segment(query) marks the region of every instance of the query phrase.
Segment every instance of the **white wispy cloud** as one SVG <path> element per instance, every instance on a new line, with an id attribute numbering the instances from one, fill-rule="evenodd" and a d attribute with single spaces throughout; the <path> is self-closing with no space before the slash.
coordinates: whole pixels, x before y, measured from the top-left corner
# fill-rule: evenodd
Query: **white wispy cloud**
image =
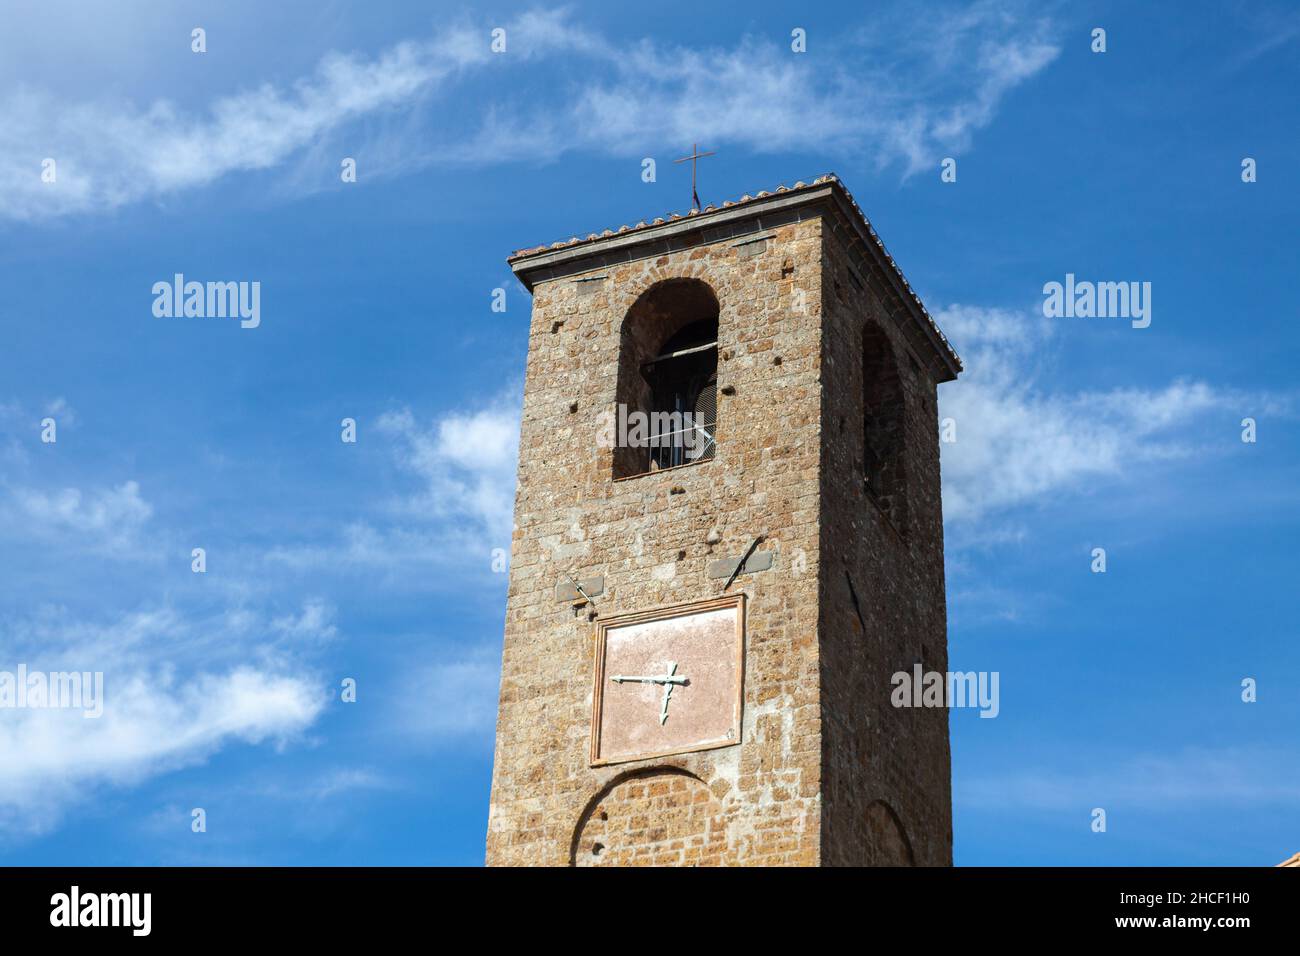
<path id="1" fill-rule="evenodd" d="M 391 790 L 399 786 L 395 780 L 371 767 L 340 766 L 327 769 L 299 779 L 279 779 L 259 781 L 256 785 L 232 788 L 240 797 L 249 796 L 264 797 L 299 802 L 304 800 L 327 801 L 346 795 L 354 795 L 359 793 Z"/>
<path id="2" fill-rule="evenodd" d="M 431 423 L 421 424 L 407 407 L 384 415 L 379 421 L 379 428 L 399 442 L 398 456 L 404 468 L 422 481 L 423 488 L 398 504 L 401 509 L 424 516 L 446 520 L 460 520 L 486 532 L 495 540 L 509 542 L 514 495 L 520 420 L 519 396 L 513 390 L 492 399 L 485 407 L 470 411 L 454 411 Z"/>
<path id="3" fill-rule="evenodd" d="M 101 95 L 70 102 L 31 84 L 0 97 L 0 215 L 22 220 L 106 210 L 207 185 L 229 174 L 276 169 L 298 190 L 338 181 L 338 158 L 320 147 L 363 121 L 368 129 L 349 137 L 350 153 L 369 142 L 370 175 L 390 174 L 433 163 L 549 161 L 572 149 L 626 156 L 707 135 L 714 144 L 735 144 L 760 152 L 803 150 L 814 141 L 823 153 L 901 165 L 908 174 L 970 147 L 973 134 L 990 122 L 1007 93 L 1046 67 L 1059 52 L 1050 23 L 1003 6 L 957 7 L 909 40 L 884 50 L 846 35 L 812 36 L 808 54 L 794 54 L 786 41 L 742 35 L 733 42 L 689 45 L 619 40 L 600 34 L 567 9 L 529 12 L 507 23 L 507 52 L 490 52 L 490 24 L 457 24 L 424 38 L 404 40 L 373 56 L 328 51 L 312 73 L 286 85 L 263 82 L 188 110 L 163 96 L 144 104 Z M 490 72 L 510 86 L 507 100 L 473 83 Z M 42 181 L 42 163 L 55 160 L 56 180 Z"/>
<path id="4" fill-rule="evenodd" d="M 267 84 L 214 100 L 205 114 L 188 114 L 164 98 L 145 105 L 101 99 L 66 104 L 35 88 L 18 88 L 0 99 L 0 197 L 5 212 L 13 218 L 29 219 L 80 211 L 98 211 L 207 184 L 230 173 L 272 168 L 336 128 L 358 118 L 415 102 L 435 84 L 487 54 L 478 39 L 463 30 L 450 30 L 429 41 L 399 43 L 372 59 L 333 51 L 322 58 L 315 73 L 285 88 Z M 55 160 L 53 183 L 41 180 L 41 164 L 46 157 Z"/>
<path id="5" fill-rule="evenodd" d="M 958 803 L 966 806 L 1083 812 L 1095 806 L 1164 809 L 1176 804 L 1203 806 L 1233 806 L 1296 805 L 1300 800 L 1300 773 L 1294 752 L 1255 746 L 1234 746 L 1230 748 L 1186 748 L 1175 752 L 1126 755 L 1116 760 L 1098 759 L 1089 763 L 1103 768 L 1083 771 L 1074 768 L 1050 769 L 970 776 L 960 781 L 953 796 Z"/>
<path id="6" fill-rule="evenodd" d="M 141 530 L 153 513 L 152 506 L 141 496 L 139 483 L 129 479 L 118 486 L 85 490 L 73 486 L 51 491 L 26 487 L 10 488 L 0 510 L 11 522 L 20 522 L 25 532 L 37 538 L 77 535 L 93 550 L 119 553 L 135 547 Z"/>
<path id="7" fill-rule="evenodd" d="M 1213 409 L 1249 407 L 1234 391 L 1201 381 L 1183 380 L 1152 387 L 1130 387 L 1099 391 L 1072 391 L 1049 387 L 1043 376 L 1052 347 L 1053 326 L 1039 314 L 958 305 L 937 311 L 936 319 L 962 355 L 967 370 L 958 381 L 940 388 L 940 417 L 954 420 L 957 441 L 942 445 L 945 520 L 958 527 L 1057 495 L 1082 491 L 1090 481 L 1132 478 L 1154 463 L 1189 456 L 1198 446 L 1189 428 Z"/>
<path id="8" fill-rule="evenodd" d="M 14 399 L 0 401 L 0 464 L 25 464 L 31 460 L 33 447 L 44 430 L 43 420 L 48 417 L 55 418 L 56 434 L 62 434 L 63 430 L 77 425 L 78 419 L 76 411 L 64 397 L 56 397 L 37 402 Z"/>
<path id="9" fill-rule="evenodd" d="M 901 41 L 879 46 L 880 30 L 865 31 L 856 37 L 816 34 L 808 37 L 808 54 L 793 54 L 787 41 L 745 35 L 733 46 L 617 45 L 589 37 L 584 47 L 605 61 L 609 74 L 584 77 L 584 89 L 555 135 L 608 151 L 650 150 L 665 142 L 691 142 L 705 130 L 712 141 L 738 144 L 757 152 L 804 151 L 813 142 L 820 152 L 873 160 L 879 167 L 900 162 L 908 175 L 936 164 L 944 156 L 969 150 L 973 134 L 989 124 L 1005 94 L 1046 67 L 1060 53 L 1051 22 L 1023 14 L 1014 6 L 979 3 L 927 18 L 924 30 L 900 28 Z M 487 141 L 494 147 L 508 147 L 511 129 Z"/>
<path id="10" fill-rule="evenodd" d="M 139 611 L 104 623 L 74 619 L 61 609 L 48 609 L 22 621 L 9 621 L 0 668 L 13 674 L 21 663 L 31 671 L 103 672 L 102 716 L 88 719 L 79 709 L 5 708 L 0 734 L 0 832 L 17 839 L 54 828 L 68 810 L 106 787 L 130 787 L 172 770 L 199 763 L 232 744 L 286 743 L 304 733 L 319 716 L 328 697 L 300 651 L 333 635 L 329 612 L 309 603 L 299 614 L 269 620 L 243 609 L 196 621 L 170 608 Z"/>
<path id="11" fill-rule="evenodd" d="M 269 565 L 301 570 L 382 572 L 392 581 L 430 581 L 413 569 L 435 567 L 445 571 L 463 571 L 469 567 L 490 568 L 493 549 L 510 550 L 521 403 L 520 388 L 512 386 L 474 406 L 449 410 L 442 415 L 421 419 L 408 407 L 395 408 L 379 417 L 376 431 L 391 443 L 390 452 L 400 492 L 373 502 L 364 516 L 346 525 L 337 536 L 324 540 L 291 542 L 273 548 L 261 557 Z"/>
<path id="12" fill-rule="evenodd" d="M 469 737 L 490 738 L 496 719 L 501 666 L 500 641 L 457 650 L 450 659 L 411 668 L 394 698 L 393 727 L 416 741 L 446 740 Z"/>
<path id="13" fill-rule="evenodd" d="M 334 610 L 332 606 L 318 599 L 305 602 L 300 613 L 283 615 L 275 618 L 272 622 L 272 630 L 287 640 L 298 641 L 309 639 L 313 641 L 329 641 L 337 635 L 337 629 L 333 622 Z"/>

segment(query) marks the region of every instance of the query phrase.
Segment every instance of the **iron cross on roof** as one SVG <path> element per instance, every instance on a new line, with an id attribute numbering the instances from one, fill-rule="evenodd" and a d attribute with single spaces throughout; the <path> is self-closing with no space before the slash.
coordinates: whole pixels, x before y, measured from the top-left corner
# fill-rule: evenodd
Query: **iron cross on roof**
<path id="1" fill-rule="evenodd" d="M 693 144 L 693 149 L 691 155 L 674 160 L 675 164 L 691 161 L 692 181 L 692 193 L 693 203 L 692 210 L 697 212 L 700 208 L 700 202 L 696 186 L 696 179 L 697 159 L 705 157 L 715 155 L 715 151 L 710 151 L 702 153 L 698 152 L 698 144 Z"/>

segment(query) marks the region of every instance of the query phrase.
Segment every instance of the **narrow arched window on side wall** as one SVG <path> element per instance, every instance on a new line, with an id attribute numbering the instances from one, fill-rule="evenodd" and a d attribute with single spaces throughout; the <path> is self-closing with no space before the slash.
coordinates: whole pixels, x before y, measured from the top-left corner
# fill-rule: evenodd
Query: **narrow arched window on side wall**
<path id="1" fill-rule="evenodd" d="M 626 315 L 621 332 L 617 395 L 620 427 L 614 454 L 614 478 L 621 478 L 709 460 L 716 454 L 716 417 L 718 301 L 709 285 L 696 279 L 671 279 L 656 284 L 640 296 Z"/>
<path id="2" fill-rule="evenodd" d="M 908 531 L 906 466 L 905 399 L 895 351 L 886 333 L 873 321 L 868 321 L 863 327 L 862 346 L 863 415 L 863 467 L 865 491 L 901 534 Z"/>

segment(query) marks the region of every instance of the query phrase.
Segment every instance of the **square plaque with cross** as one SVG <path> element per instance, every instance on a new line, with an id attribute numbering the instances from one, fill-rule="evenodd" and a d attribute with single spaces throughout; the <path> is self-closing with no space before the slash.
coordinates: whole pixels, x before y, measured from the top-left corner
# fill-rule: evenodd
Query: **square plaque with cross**
<path id="1" fill-rule="evenodd" d="M 591 761 L 594 766 L 722 747 L 741 743 L 744 654 L 744 594 L 731 596 L 653 611 L 622 615 L 599 623 L 595 651 Z"/>

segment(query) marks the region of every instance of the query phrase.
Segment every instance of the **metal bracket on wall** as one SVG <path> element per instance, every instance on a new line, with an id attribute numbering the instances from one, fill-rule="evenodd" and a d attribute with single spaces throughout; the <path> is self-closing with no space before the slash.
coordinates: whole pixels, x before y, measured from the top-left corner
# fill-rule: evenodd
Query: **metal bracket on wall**
<path id="1" fill-rule="evenodd" d="M 603 574 L 578 580 L 566 575 L 566 579 L 556 583 L 556 600 L 560 602 L 573 603 L 579 602 L 586 603 L 594 603 L 593 597 L 603 593 Z"/>
<path id="2" fill-rule="evenodd" d="M 845 576 L 853 607 L 860 625 L 865 633 L 867 629 L 859 600 L 849 572 L 845 569 Z"/>
<path id="3" fill-rule="evenodd" d="M 735 578 L 741 574 L 767 570 L 773 566 L 773 551 L 756 552 L 755 549 L 762 539 L 760 535 L 751 545 L 745 555 L 738 559 L 722 558 L 709 563 L 707 570 L 708 576 L 713 579 L 728 578 L 723 590 L 727 589 Z"/>

